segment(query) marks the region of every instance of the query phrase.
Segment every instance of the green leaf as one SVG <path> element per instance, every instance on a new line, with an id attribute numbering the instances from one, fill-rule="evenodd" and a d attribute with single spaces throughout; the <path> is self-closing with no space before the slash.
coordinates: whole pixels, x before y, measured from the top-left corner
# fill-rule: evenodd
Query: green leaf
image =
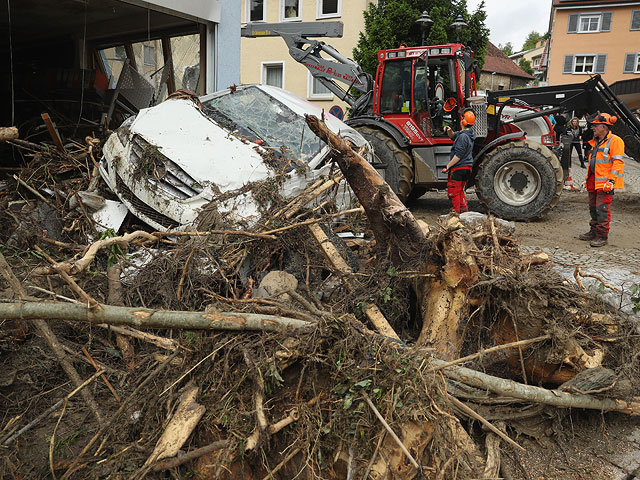
<path id="1" fill-rule="evenodd" d="M 370 379 L 366 379 L 366 380 L 361 381 L 354 384 L 354 387 L 358 388 L 362 388 L 362 389 L 366 388 L 370 386 L 372 382 Z"/>
<path id="2" fill-rule="evenodd" d="M 105 347 L 106 352 L 114 357 L 121 358 L 122 358 L 122 355 L 120 351 L 116 349 L 108 347 Z"/>
<path id="3" fill-rule="evenodd" d="M 353 396 L 352 394 L 347 394 L 344 399 L 343 405 L 343 409 L 346 410 L 347 410 L 352 406 L 354 397 Z"/>

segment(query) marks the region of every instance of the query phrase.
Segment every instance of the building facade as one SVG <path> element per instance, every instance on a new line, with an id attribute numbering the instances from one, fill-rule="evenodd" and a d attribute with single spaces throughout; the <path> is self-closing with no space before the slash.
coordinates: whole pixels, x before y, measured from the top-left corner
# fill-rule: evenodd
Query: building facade
<path id="1" fill-rule="evenodd" d="M 307 68 L 295 61 L 289 54 L 285 43 L 281 37 L 241 38 L 241 80 L 243 84 L 257 83 L 273 85 L 283 88 L 319 105 L 329 111 L 332 106 L 338 105 L 345 111 L 347 104 L 341 101 L 331 92 L 311 76 Z M 342 21 L 344 25 L 343 38 L 331 38 L 324 40 L 345 56 L 351 58 L 352 52 L 358 41 L 360 32 L 364 30 L 364 12 L 371 0 L 242 0 L 242 20 L 244 24 L 257 23 Z"/>
<path id="2" fill-rule="evenodd" d="M 525 86 L 535 78 L 525 72 L 498 48 L 490 42 L 489 42 L 478 85 L 478 90 L 507 90 Z"/>
<path id="3" fill-rule="evenodd" d="M 584 82 L 590 75 L 601 74 L 606 83 L 611 84 L 617 81 L 640 78 L 640 1 L 622 0 L 553 0 L 550 23 L 551 39 L 548 63 L 548 82 L 552 85 Z"/>
<path id="4" fill-rule="evenodd" d="M 548 40 L 539 40 L 534 48 L 510 55 L 509 58 L 518 66 L 521 59 L 529 61 L 534 71 L 534 77 L 539 81 L 546 81 L 546 62 L 544 62 L 545 57 L 545 53 L 547 50 Z"/>

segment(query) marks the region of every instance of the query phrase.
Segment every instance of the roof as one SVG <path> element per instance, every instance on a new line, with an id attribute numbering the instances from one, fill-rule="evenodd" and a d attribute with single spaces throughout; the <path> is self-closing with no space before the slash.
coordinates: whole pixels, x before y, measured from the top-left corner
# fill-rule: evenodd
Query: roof
<path id="1" fill-rule="evenodd" d="M 490 42 L 489 41 L 484 65 L 482 71 L 517 77 L 529 79 L 533 79 L 534 77 L 528 74 L 517 65 L 506 55 L 503 52 Z"/>
<path id="2" fill-rule="evenodd" d="M 578 7 L 593 6 L 595 7 L 600 5 L 615 4 L 629 4 L 640 3 L 636 0 L 553 0 L 553 7 L 569 7 L 573 6 Z"/>

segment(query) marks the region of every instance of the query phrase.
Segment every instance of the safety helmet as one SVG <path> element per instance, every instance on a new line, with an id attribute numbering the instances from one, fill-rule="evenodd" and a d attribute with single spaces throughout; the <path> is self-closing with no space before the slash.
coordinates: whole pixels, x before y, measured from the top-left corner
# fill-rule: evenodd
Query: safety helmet
<path id="1" fill-rule="evenodd" d="M 467 126 L 471 126 L 475 124 L 476 118 L 474 112 L 470 109 L 465 109 L 463 113 L 463 117 L 461 121 L 461 125 L 466 128 Z"/>
<path id="2" fill-rule="evenodd" d="M 592 124 L 603 124 L 609 126 L 613 126 L 613 124 L 619 119 L 615 116 L 611 115 L 607 113 L 597 113 L 590 122 Z"/>
<path id="3" fill-rule="evenodd" d="M 456 101 L 455 97 L 451 97 L 447 99 L 443 105 L 443 110 L 448 113 L 452 111 L 457 105 L 457 101 Z"/>

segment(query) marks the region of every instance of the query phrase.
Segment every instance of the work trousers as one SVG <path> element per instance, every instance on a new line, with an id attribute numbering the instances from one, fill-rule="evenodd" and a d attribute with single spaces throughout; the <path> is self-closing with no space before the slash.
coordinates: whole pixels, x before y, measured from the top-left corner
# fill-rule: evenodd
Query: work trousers
<path id="1" fill-rule="evenodd" d="M 447 184 L 447 192 L 452 204 L 452 208 L 458 213 L 463 213 L 468 211 L 467 199 L 465 195 L 464 190 L 471 174 L 472 166 L 463 166 L 465 167 L 451 168 Z"/>
<path id="2" fill-rule="evenodd" d="M 613 193 L 606 193 L 601 190 L 596 191 L 589 191 L 589 208 L 591 220 L 590 225 L 591 230 L 597 238 L 602 238 L 607 239 L 610 227 L 611 215 L 610 207 L 613 197 Z"/>

